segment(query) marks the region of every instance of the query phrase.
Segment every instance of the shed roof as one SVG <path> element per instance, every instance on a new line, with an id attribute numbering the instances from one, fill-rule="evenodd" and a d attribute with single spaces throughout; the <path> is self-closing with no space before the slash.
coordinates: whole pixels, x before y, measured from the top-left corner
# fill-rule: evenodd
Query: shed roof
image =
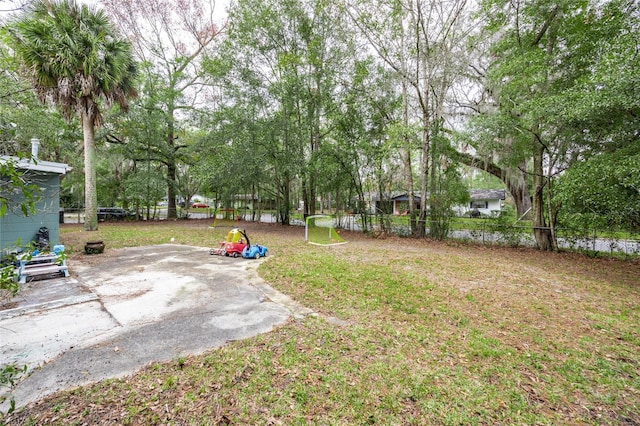
<path id="1" fill-rule="evenodd" d="M 63 175 L 72 170 L 72 168 L 64 163 L 60 163 L 40 160 L 34 161 L 11 156 L 0 156 L 0 163 L 6 163 L 10 162 L 14 163 L 17 168 L 30 171 L 49 173 L 55 173 Z"/>

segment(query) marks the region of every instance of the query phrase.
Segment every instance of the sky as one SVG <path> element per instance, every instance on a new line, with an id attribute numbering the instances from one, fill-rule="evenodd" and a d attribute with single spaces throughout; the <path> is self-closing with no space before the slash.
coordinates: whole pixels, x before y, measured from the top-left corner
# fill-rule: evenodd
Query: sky
<path id="1" fill-rule="evenodd" d="M 5 16 L 10 13 L 18 9 L 21 4 L 23 3 L 22 1 L 8 0 L 0 0 L 0 15 Z"/>
<path id="2" fill-rule="evenodd" d="M 229 0 L 215 0 L 215 4 L 216 14 L 225 15 L 225 10 L 228 4 L 229 4 Z M 99 6 L 100 4 L 100 0 L 77 0 L 79 3 L 91 5 L 95 5 Z"/>
<path id="3" fill-rule="evenodd" d="M 13 13 L 20 10 L 20 7 L 26 3 L 26 0 L 0 0 L 0 23 Z M 215 15 L 220 18 L 226 17 L 226 9 L 230 0 L 215 0 Z M 100 7 L 100 0 L 76 0 L 80 3 Z"/>

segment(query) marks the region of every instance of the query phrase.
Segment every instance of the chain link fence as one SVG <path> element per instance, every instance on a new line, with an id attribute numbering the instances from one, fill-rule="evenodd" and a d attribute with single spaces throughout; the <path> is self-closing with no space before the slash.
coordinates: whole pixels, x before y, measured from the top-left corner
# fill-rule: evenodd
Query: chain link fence
<path id="1" fill-rule="evenodd" d="M 454 218 L 448 224 L 447 238 L 460 241 L 465 241 L 490 245 L 518 246 L 535 247 L 534 228 L 529 225 L 507 223 L 506 218 L 492 218 L 478 219 Z M 554 228 L 558 249 L 582 252 L 589 254 L 606 253 L 614 255 L 640 256 L 640 232 L 617 232 L 609 230 L 566 228 Z M 359 232 L 383 233 L 407 237 L 412 235 L 410 220 L 408 216 L 385 215 L 333 214 L 335 228 Z M 230 209 L 196 209 L 199 211 L 188 211 L 188 218 L 197 219 L 213 219 L 268 223 L 277 223 L 276 212 L 266 211 L 255 212 L 250 210 L 234 211 Z M 84 210 L 73 210 L 69 209 L 64 211 L 64 223 L 84 223 Z M 303 216 L 298 213 L 291 213 L 291 226 L 304 226 Z M 154 220 L 161 220 L 165 217 L 161 213 L 154 215 Z M 430 224 L 428 221 L 425 227 L 427 237 L 429 236 Z"/>
<path id="2" fill-rule="evenodd" d="M 486 245 L 494 245 L 535 247 L 534 228 L 530 225 L 506 223 L 505 218 L 485 219 L 477 219 L 455 218 L 450 221 L 447 238 L 455 240 L 479 243 Z M 591 253 L 604 253 L 636 256 L 640 255 L 640 232 L 616 232 L 609 230 L 566 228 L 562 227 L 553 229 L 547 227 L 548 232 L 554 232 L 558 249 Z M 358 216 L 343 216 L 337 215 L 335 219 L 335 226 L 341 228 L 357 231 L 364 231 L 380 233 L 387 233 L 407 237 L 412 235 L 410 219 L 406 217 L 389 215 L 371 215 L 366 219 L 367 229 L 362 226 L 362 218 Z M 425 225 L 427 237 L 430 230 L 430 222 Z"/>

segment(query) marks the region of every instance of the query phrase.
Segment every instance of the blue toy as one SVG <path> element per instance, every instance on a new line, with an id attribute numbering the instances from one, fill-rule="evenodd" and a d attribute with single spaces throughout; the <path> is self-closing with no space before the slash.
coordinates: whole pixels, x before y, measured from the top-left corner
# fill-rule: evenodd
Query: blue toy
<path id="1" fill-rule="evenodd" d="M 268 251 L 265 246 L 257 245 L 251 245 L 248 237 L 244 231 L 240 231 L 244 236 L 246 240 L 246 246 L 242 252 L 242 258 L 249 258 L 258 259 L 261 257 L 266 257 Z"/>
<path id="2" fill-rule="evenodd" d="M 242 254 L 242 258 L 251 258 L 258 259 L 261 257 L 266 257 L 268 251 L 265 246 L 257 245 L 251 245 L 244 248 Z"/>

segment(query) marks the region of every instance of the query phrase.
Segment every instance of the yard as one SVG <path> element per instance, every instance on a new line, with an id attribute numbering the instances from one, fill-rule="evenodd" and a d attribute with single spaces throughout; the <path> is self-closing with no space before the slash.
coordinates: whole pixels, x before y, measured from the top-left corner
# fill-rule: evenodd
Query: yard
<path id="1" fill-rule="evenodd" d="M 234 342 L 201 356 L 177 359 L 168 364 L 153 364 L 128 379 L 107 381 L 53 396 L 4 419 L 10 424 L 424 424 L 640 424 L 640 262 L 588 258 L 577 254 L 553 253 L 397 238 L 371 239 L 360 234 L 342 233 L 348 244 L 329 248 L 304 244 L 302 227 L 245 224 L 252 242 L 267 245 L 270 258 L 258 270 L 271 286 L 317 312 L 252 339 Z M 174 222 L 101 224 L 98 232 L 88 235 L 77 225 L 62 225 L 60 232 L 64 244 L 75 249 L 70 266 L 87 240 L 103 239 L 107 245 L 106 257 L 113 248 L 172 242 L 213 248 L 235 224 L 228 222 L 209 229 L 210 221 L 192 220 Z M 95 256 L 88 260 L 99 263 L 103 257 Z"/>

